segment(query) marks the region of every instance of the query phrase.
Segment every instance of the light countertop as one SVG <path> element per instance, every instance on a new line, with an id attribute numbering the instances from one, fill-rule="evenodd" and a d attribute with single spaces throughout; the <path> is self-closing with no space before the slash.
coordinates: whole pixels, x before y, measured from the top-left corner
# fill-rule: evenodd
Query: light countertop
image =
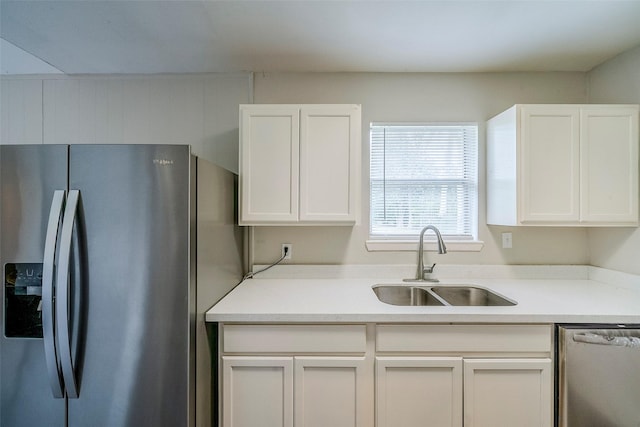
<path id="1" fill-rule="evenodd" d="M 443 277 L 440 285 L 464 284 L 485 287 L 518 303 L 514 306 L 471 307 L 451 306 L 395 306 L 379 302 L 371 287 L 378 284 L 400 284 L 402 279 L 345 277 L 325 278 L 306 278 L 293 275 L 247 279 L 206 313 L 206 322 L 334 322 L 341 323 L 364 322 L 387 323 L 468 323 L 640 323 L 640 286 L 636 286 L 637 277 L 585 266 L 584 269 L 569 268 L 559 274 L 545 274 L 555 278 L 529 271 L 525 274 L 497 274 L 498 278 Z M 452 269 L 446 276 L 453 276 L 456 269 Z"/>

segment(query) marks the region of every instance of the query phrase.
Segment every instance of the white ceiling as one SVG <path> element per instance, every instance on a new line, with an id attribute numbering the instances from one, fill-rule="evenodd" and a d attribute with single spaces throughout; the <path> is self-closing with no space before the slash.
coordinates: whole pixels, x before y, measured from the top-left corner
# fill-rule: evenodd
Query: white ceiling
<path id="1" fill-rule="evenodd" d="M 320 71 L 445 72 L 517 71 L 586 71 L 620 53 L 640 44 L 640 0 L 459 1 L 376 1 L 372 0 L 350 1 L 249 1 L 239 0 L 219 1 L 155 0 L 125 1 L 0 0 L 0 37 L 35 57 L 68 74 L 101 73 L 181 73 L 255 71 Z M 11 70 L 11 64 L 4 64 L 2 69 Z M 10 61 L 3 53 L 4 62 Z"/>

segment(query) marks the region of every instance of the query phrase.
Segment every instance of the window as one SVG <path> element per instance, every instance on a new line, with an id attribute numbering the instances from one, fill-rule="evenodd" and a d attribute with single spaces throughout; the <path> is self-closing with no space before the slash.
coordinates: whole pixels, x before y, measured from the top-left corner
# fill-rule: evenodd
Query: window
<path id="1" fill-rule="evenodd" d="M 370 131 L 371 150 L 370 157 L 370 234 L 372 239 L 406 239 L 418 235 L 423 227 L 430 224 L 435 225 L 447 239 L 474 240 L 477 236 L 477 125 L 468 123 L 420 124 L 382 124 L 372 123 Z"/>

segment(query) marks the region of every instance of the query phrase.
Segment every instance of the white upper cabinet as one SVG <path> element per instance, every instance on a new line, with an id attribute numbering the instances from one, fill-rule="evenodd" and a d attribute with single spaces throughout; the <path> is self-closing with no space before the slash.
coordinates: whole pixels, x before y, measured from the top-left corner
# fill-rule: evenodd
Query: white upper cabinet
<path id="1" fill-rule="evenodd" d="M 594 106 L 581 109 L 580 125 L 581 129 L 580 161 L 581 203 L 582 221 L 593 223 L 628 223 L 632 225 L 638 225 L 638 107 L 621 107 Z"/>
<path id="2" fill-rule="evenodd" d="M 240 105 L 240 225 L 352 225 L 356 223 L 360 196 L 361 109 L 359 105 Z"/>
<path id="3" fill-rule="evenodd" d="M 240 109 L 240 161 L 239 165 L 240 177 L 240 204 L 241 210 L 240 225 L 248 225 L 258 223 L 277 223 L 296 222 L 298 218 L 299 125 L 299 107 L 287 105 L 278 106 L 242 105 Z"/>
<path id="4" fill-rule="evenodd" d="M 638 105 L 516 105 L 508 110 L 489 120 L 487 126 L 487 223 L 499 225 L 564 226 L 638 226 Z"/>

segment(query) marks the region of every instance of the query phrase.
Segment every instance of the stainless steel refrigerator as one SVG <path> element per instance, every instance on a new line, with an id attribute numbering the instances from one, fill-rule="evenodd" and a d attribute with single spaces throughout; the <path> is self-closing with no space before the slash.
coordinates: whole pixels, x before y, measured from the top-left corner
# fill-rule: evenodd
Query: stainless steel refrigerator
<path id="1" fill-rule="evenodd" d="M 234 197 L 232 173 L 216 171 L 217 178 L 197 186 L 198 164 L 187 146 L 149 145 L 4 145 L 0 149 L 0 266 L 3 270 L 3 302 L 0 306 L 2 333 L 0 337 L 0 426 L 5 427 L 86 427 L 195 426 L 197 400 L 208 407 L 212 386 L 209 372 L 196 376 L 196 364 L 208 367 L 209 348 L 204 330 L 203 312 L 237 283 L 242 273 L 238 229 L 233 224 Z M 203 227 L 208 234 L 201 244 L 207 247 L 202 269 L 210 275 L 208 283 L 196 283 L 196 230 L 198 194 L 212 196 L 206 204 L 209 218 Z M 204 300 L 195 301 L 200 286 Z"/>

